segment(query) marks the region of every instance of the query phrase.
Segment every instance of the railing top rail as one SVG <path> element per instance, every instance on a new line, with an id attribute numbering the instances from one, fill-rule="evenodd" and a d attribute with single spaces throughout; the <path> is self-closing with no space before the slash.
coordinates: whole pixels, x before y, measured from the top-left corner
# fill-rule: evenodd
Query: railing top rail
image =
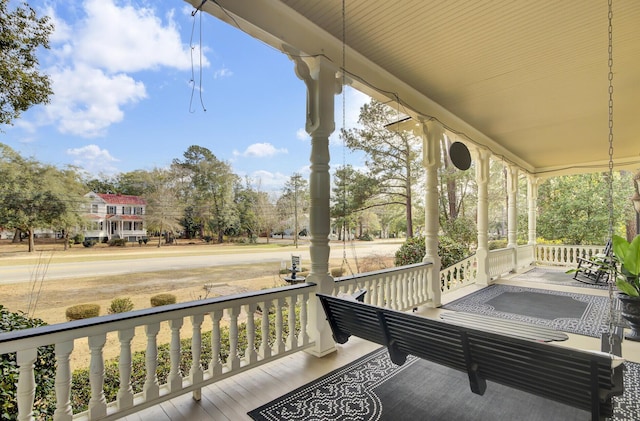
<path id="1" fill-rule="evenodd" d="M 424 266 L 429 266 L 433 264 L 430 262 L 421 262 L 408 265 L 383 269 L 375 271 L 362 273 L 339 277 L 335 278 L 334 281 L 336 283 L 353 281 L 355 279 L 374 277 L 388 273 L 394 272 L 398 272 L 403 270 L 407 270 Z"/>
<path id="2" fill-rule="evenodd" d="M 317 284 L 311 283 L 300 283 L 271 289 L 244 293 L 174 304 L 122 313 L 102 316 L 86 319 L 51 325 L 0 333 L 0 354 L 13 352 L 17 350 L 52 344 L 55 336 L 55 342 L 61 342 L 99 333 L 139 326 L 154 322 L 182 318 L 192 315 L 230 307 L 236 303 L 245 304 L 257 303 L 272 296 L 280 296 L 298 290 L 310 289 Z M 119 325 L 116 329 L 112 328 L 113 325 Z"/>
<path id="3" fill-rule="evenodd" d="M 489 249 L 489 253 L 498 253 L 503 252 L 507 253 L 508 252 L 510 253 L 512 249 L 513 248 L 505 247 L 503 248 L 498 248 L 490 250 Z"/>

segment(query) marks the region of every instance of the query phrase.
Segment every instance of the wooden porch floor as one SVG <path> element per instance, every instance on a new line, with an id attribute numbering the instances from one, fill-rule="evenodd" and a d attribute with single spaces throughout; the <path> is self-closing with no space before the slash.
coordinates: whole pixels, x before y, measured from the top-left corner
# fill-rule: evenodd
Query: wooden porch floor
<path id="1" fill-rule="evenodd" d="M 316 358 L 304 352 L 297 353 L 217 382 L 203 389 L 201 401 L 196 402 L 189 393 L 123 419 L 133 421 L 147 420 L 160 421 L 200 420 L 231 421 L 252 421 L 247 412 L 314 380 L 378 348 L 378 345 L 353 337 L 345 345 L 337 345 L 337 351 L 323 358 Z M 608 295 L 607 291 L 588 288 L 579 288 L 511 280 L 507 278 L 497 282 L 506 284 L 595 295 Z M 597 338 L 568 334 L 569 340 L 560 345 L 585 349 L 600 350 L 600 342 Z M 628 360 L 640 363 L 640 342 L 623 341 L 623 356 Z M 445 303 L 475 291 L 480 288 L 471 286 L 442 297 Z M 418 312 L 428 317 L 438 317 L 443 310 L 439 309 L 421 308 Z"/>

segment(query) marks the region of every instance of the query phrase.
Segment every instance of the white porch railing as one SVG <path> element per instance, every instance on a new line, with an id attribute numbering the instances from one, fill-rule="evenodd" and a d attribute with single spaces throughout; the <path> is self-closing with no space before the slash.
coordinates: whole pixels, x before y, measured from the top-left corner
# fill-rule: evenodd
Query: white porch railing
<path id="1" fill-rule="evenodd" d="M 489 272 L 489 276 L 491 279 L 498 278 L 503 274 L 514 271 L 513 259 L 514 255 L 514 248 L 502 248 L 504 249 L 491 250 L 489 253 L 489 262 L 488 266 Z"/>
<path id="2" fill-rule="evenodd" d="M 195 399 L 199 399 L 202 387 L 245 370 L 314 345 L 307 333 L 308 300 L 315 288 L 315 284 L 302 284 L 258 292 L 173 305 L 0 334 L 0 354 L 16 353 L 19 372 L 17 391 L 18 420 L 32 420 L 35 391 L 34 365 L 39 347 L 54 345 L 56 364 L 55 386 L 56 406 L 53 420 L 75 420 L 116 419 L 188 392 L 193 392 Z M 86 338 L 90 351 L 89 377 L 91 394 L 87 412 L 72 414 L 71 356 L 75 340 Z M 109 333 L 116 334 L 119 342 L 119 390 L 113 402 L 106 402 L 104 389 L 105 373 L 104 347 Z M 146 337 L 145 367 L 146 376 L 142 391 L 134 394 L 132 386 L 132 342 L 136 329 L 143 330 Z M 157 375 L 158 335 L 161 325 L 166 322 L 170 330 L 170 371 L 165 384 L 159 384 Z M 188 373 L 181 373 L 180 330 L 186 318 L 190 318 L 192 328 L 190 333 L 192 362 Z M 211 328 L 211 360 L 202 361 L 202 326 L 206 319 Z M 220 332 L 222 326 L 229 326 L 229 344 L 224 350 Z M 246 343 L 246 351 L 242 356 L 237 352 L 240 340 Z M 270 329 L 275 329 L 275 341 L 268 341 Z M 242 334 L 239 328 L 242 322 L 246 323 L 246 333 Z M 275 322 L 270 320 L 269 312 L 275 315 Z M 298 307 L 300 311 L 284 311 Z M 219 355 L 227 355 L 223 362 Z"/>
<path id="3" fill-rule="evenodd" d="M 605 245 L 537 245 L 536 252 L 536 262 L 541 264 L 554 265 L 561 265 L 566 266 L 577 265 L 577 257 L 589 258 L 597 254 L 604 252 Z"/>
<path id="4" fill-rule="evenodd" d="M 445 269 L 441 270 L 440 275 L 440 287 L 443 294 L 451 292 L 476 282 L 477 268 L 477 259 L 475 255 L 473 255 Z"/>
<path id="5" fill-rule="evenodd" d="M 517 270 L 526 268 L 530 266 L 535 263 L 534 254 L 534 245 L 521 245 L 516 248 L 517 252 Z"/>
<path id="6" fill-rule="evenodd" d="M 355 275 L 351 277 L 336 278 L 333 294 L 344 293 L 350 294 L 359 289 L 367 290 L 364 302 L 397 310 L 408 310 L 427 303 L 430 299 L 427 283 L 427 273 L 432 263 L 419 263 L 410 265 Z"/>

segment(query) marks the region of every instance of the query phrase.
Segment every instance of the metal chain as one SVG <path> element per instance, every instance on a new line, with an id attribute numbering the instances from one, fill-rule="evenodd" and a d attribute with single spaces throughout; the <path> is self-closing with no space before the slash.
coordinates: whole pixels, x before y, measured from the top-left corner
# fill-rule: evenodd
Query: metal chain
<path id="1" fill-rule="evenodd" d="M 613 145 L 613 39 L 612 35 L 613 31 L 612 23 L 613 17 L 612 0 L 608 0 L 608 79 L 609 83 L 608 120 L 609 133 L 608 138 L 609 145 L 608 188 L 609 225 L 608 229 L 609 239 L 611 242 L 613 235 L 614 213 L 613 208 L 613 165 L 614 167 L 613 156 L 614 152 Z M 609 304 L 609 330 L 608 334 L 609 352 L 612 353 L 614 344 L 614 311 L 613 282 L 615 282 L 616 272 L 615 265 L 611 264 L 609 268 L 609 280 L 608 284 Z M 607 257 L 609 262 L 613 263 L 613 249 L 612 246 Z"/>
<path id="2" fill-rule="evenodd" d="M 343 142 L 346 142 L 344 138 L 346 130 L 346 0 L 342 0 L 342 120 Z M 345 263 L 353 276 L 353 272 L 348 262 L 347 255 L 346 237 L 347 235 L 347 207 L 346 203 L 347 197 L 347 186 L 346 179 L 343 179 L 343 260 L 342 267 Z M 343 143 L 343 172 L 346 177 L 346 145 Z"/>

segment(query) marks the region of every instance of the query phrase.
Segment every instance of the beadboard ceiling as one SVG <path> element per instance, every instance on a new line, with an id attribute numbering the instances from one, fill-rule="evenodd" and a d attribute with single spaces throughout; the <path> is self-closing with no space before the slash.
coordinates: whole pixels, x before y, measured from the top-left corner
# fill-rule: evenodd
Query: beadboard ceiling
<path id="1" fill-rule="evenodd" d="M 400 99 L 404 112 L 413 117 L 435 117 L 467 144 L 485 147 L 532 174 L 547 175 L 605 169 L 608 159 L 608 3 L 603 0 L 446 0 L 346 0 L 343 19 L 343 2 L 339 0 L 208 0 L 201 6 L 203 10 L 282 50 L 286 46 L 304 54 L 325 56 L 339 67 L 343 64 L 343 38 L 345 42 L 345 65 L 353 86 L 380 100 Z M 614 156 L 617 168 L 640 169 L 640 0 L 613 0 Z M 188 0 L 197 7 L 202 0 Z"/>

